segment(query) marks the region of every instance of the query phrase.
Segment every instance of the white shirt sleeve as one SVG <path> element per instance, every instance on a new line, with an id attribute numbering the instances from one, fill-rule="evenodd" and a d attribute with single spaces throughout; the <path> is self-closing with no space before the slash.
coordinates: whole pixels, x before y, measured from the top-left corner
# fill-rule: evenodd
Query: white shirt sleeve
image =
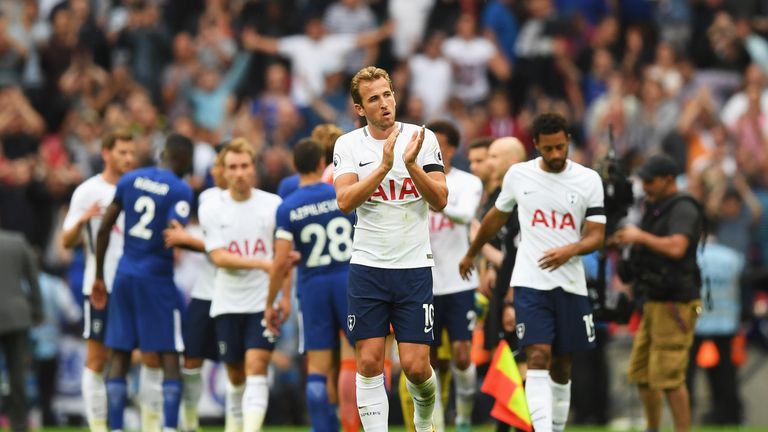
<path id="1" fill-rule="evenodd" d="M 596 172 L 592 171 L 590 177 L 590 186 L 589 199 L 586 214 L 586 220 L 597 223 L 604 224 L 607 222 L 607 218 L 605 214 L 604 203 L 604 193 L 601 179 Z"/>
<path id="2" fill-rule="evenodd" d="M 199 213 L 200 226 L 202 227 L 204 235 L 204 243 L 206 252 L 210 252 L 217 249 L 223 248 L 227 248 L 227 244 L 223 237 L 223 234 L 221 228 L 221 220 L 217 220 L 214 214 L 215 210 L 211 206 L 213 200 L 208 200 L 201 205 L 200 204 Z"/>
<path id="3" fill-rule="evenodd" d="M 358 174 L 354 163 L 354 159 L 349 141 L 342 136 L 336 142 L 334 148 L 333 164 L 334 168 L 334 181 L 343 174 L 352 173 Z"/>
<path id="4" fill-rule="evenodd" d="M 69 230 L 76 226 L 80 218 L 88 208 L 87 197 L 83 188 L 78 188 L 74 191 L 68 211 L 63 223 L 63 230 Z"/>
<path id="5" fill-rule="evenodd" d="M 299 53 L 303 52 L 302 47 L 305 42 L 306 36 L 300 35 L 296 35 L 280 38 L 278 41 L 278 51 L 281 55 L 289 57 Z"/>
<path id="6" fill-rule="evenodd" d="M 433 165 L 437 165 L 444 167 L 443 159 L 436 136 L 431 130 L 425 128 L 424 141 L 418 157 L 420 165 L 423 168 Z"/>
<path id="7" fill-rule="evenodd" d="M 457 200 L 448 200 L 449 202 L 443 211 L 444 214 L 452 220 L 462 224 L 468 224 L 472 219 L 479 205 L 482 194 L 482 183 L 477 177 L 467 177 L 466 182 L 459 190 L 453 191 L 449 190 L 449 194 L 456 192 L 460 194 Z"/>
<path id="8" fill-rule="evenodd" d="M 499 210 L 506 213 L 511 213 L 517 203 L 514 185 L 515 182 L 513 178 L 516 170 L 510 168 L 504 176 L 500 193 L 495 203 L 495 207 Z"/>

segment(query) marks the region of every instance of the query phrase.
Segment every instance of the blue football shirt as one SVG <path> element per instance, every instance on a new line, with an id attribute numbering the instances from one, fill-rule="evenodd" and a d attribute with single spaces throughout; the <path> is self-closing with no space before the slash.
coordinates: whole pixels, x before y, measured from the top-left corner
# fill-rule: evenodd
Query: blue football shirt
<path id="1" fill-rule="evenodd" d="M 295 249 L 301 253 L 301 259 L 298 269 L 298 284 L 300 292 L 310 279 L 327 274 L 348 271 L 351 256 L 354 214 L 346 215 L 339 210 L 334 187 L 325 183 L 316 183 L 298 189 L 287 197 L 277 210 L 276 223 L 276 238 L 293 241 Z"/>
<path id="2" fill-rule="evenodd" d="M 118 183 L 114 199 L 121 204 L 125 215 L 124 252 L 118 267 L 118 272 L 139 276 L 166 277 L 173 277 L 173 250 L 164 246 L 163 232 L 173 218 L 184 225 L 188 222 L 193 194 L 191 187 L 169 170 L 153 167 L 135 170 L 124 175 Z"/>

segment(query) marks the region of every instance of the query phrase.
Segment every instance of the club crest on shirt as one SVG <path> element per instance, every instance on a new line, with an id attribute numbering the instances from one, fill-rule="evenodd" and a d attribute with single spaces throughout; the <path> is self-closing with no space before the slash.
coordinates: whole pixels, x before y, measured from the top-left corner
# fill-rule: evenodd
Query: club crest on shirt
<path id="1" fill-rule="evenodd" d="M 352 331 L 354 327 L 356 322 L 356 318 L 355 315 L 350 314 L 347 318 L 347 323 L 349 331 Z"/>
<path id="2" fill-rule="evenodd" d="M 525 324 L 523 323 L 518 323 L 516 326 L 516 335 L 518 339 L 518 340 L 522 340 L 524 336 L 525 332 Z"/>
<path id="3" fill-rule="evenodd" d="M 568 192 L 566 195 L 566 196 L 568 203 L 572 205 L 576 203 L 578 199 L 578 195 L 574 192 Z"/>

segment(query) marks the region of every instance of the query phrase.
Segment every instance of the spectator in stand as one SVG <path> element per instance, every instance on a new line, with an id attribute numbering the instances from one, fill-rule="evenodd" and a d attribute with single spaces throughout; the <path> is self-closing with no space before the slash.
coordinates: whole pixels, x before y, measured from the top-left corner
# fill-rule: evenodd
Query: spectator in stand
<path id="1" fill-rule="evenodd" d="M 358 35 L 375 29 L 377 25 L 376 18 L 370 6 L 363 0 L 338 0 L 327 8 L 323 18 L 324 25 L 330 34 L 343 34 Z M 379 52 L 377 44 L 358 48 L 346 56 L 342 70 L 349 76 L 353 75 L 361 68 L 375 63 Z"/>
<path id="2" fill-rule="evenodd" d="M 118 34 L 113 53 L 119 59 L 128 65 L 132 76 L 143 86 L 148 90 L 154 102 L 161 102 L 161 82 L 163 69 L 170 52 L 170 38 L 161 20 L 159 7 L 153 3 L 146 3 L 139 1 L 130 5 L 127 26 Z"/>
<path id="3" fill-rule="evenodd" d="M 509 63 L 513 64 L 515 60 L 515 54 L 514 49 L 519 28 L 517 19 L 512 9 L 515 2 L 512 0 L 489 0 L 482 12 L 481 22 L 486 38 L 496 42 L 501 52 Z"/>
<path id="4" fill-rule="evenodd" d="M 333 71 L 338 71 L 342 69 L 342 60 L 355 49 L 375 45 L 387 38 L 392 30 L 392 26 L 388 25 L 366 32 L 354 35 L 346 34 L 328 35 L 322 20 L 318 17 L 311 17 L 305 23 L 304 34 L 278 38 L 274 38 L 258 35 L 249 38 L 248 46 L 255 50 L 275 55 L 280 55 L 290 59 L 292 67 L 292 84 L 291 93 L 294 103 L 300 110 L 306 120 L 309 116 L 309 112 L 312 99 L 322 94 L 324 89 L 324 74 Z M 311 129 L 314 125 L 305 124 L 305 128 Z"/>
<path id="5" fill-rule="evenodd" d="M 182 88 L 188 83 L 192 81 L 200 66 L 195 49 L 194 41 L 191 35 L 185 32 L 181 32 L 174 37 L 173 44 L 173 61 L 164 68 L 162 89 L 163 105 L 171 120 L 175 120 L 178 116 L 191 114 L 192 110 L 188 100 L 184 95 Z"/>
<path id="6" fill-rule="evenodd" d="M 710 221 L 717 224 L 716 236 L 719 240 L 719 243 L 732 249 L 745 257 L 749 252 L 751 244 L 751 234 L 754 226 L 761 218 L 763 209 L 759 201 L 742 174 L 737 171 L 728 176 L 723 175 L 723 181 L 719 182 L 708 196 L 706 202 L 707 215 Z"/>
<path id="7" fill-rule="evenodd" d="M 435 0 L 392 0 L 388 2 L 388 10 L 389 16 L 394 24 L 394 31 L 392 35 L 392 53 L 397 60 L 404 61 L 408 59 L 419 47 L 427 30 L 427 21 L 432 10 Z"/>
<path id="8" fill-rule="evenodd" d="M 422 51 L 412 56 L 408 61 L 408 65 L 410 76 L 410 84 L 409 89 L 411 94 L 420 98 L 424 105 L 424 113 L 427 118 L 432 119 L 437 118 L 445 112 L 446 105 L 451 93 L 451 87 L 453 80 L 452 64 L 442 51 L 442 45 L 445 38 L 444 34 L 437 32 L 430 34 L 423 45 Z"/>
<path id="9" fill-rule="evenodd" d="M 490 92 L 490 84 L 488 78 L 488 70 L 492 72 L 497 79 L 503 82 L 510 78 L 511 72 L 509 63 L 492 42 L 477 34 L 475 17 L 468 14 L 463 14 L 459 17 L 456 27 L 456 35 L 447 39 L 443 44 L 443 52 L 447 59 L 451 61 L 454 69 L 453 86 L 452 94 L 468 105 L 476 106 L 487 100 Z"/>

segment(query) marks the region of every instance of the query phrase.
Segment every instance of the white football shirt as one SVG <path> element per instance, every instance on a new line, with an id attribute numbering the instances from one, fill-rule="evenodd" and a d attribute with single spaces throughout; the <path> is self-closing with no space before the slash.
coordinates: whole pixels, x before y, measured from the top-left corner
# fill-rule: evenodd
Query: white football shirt
<path id="1" fill-rule="evenodd" d="M 449 192 L 447 205 L 441 213 L 429 211 L 430 221 L 430 241 L 434 256 L 435 265 L 432 269 L 434 295 L 445 295 L 477 288 L 478 283 L 476 274 L 472 273 L 469 280 L 462 280 L 458 270 L 459 264 L 469 247 L 469 225 L 478 207 L 482 194 L 482 182 L 478 177 L 453 167 L 446 175 L 446 181 Z"/>
<path id="2" fill-rule="evenodd" d="M 399 269 L 429 267 L 434 265 L 429 239 L 428 214 L 428 205 L 416 188 L 405 166 L 403 153 L 413 133 L 420 130 L 420 126 L 403 123 L 396 123 L 401 130 L 395 145 L 393 166 L 371 197 L 355 210 L 357 217 L 353 242 L 351 263 L 380 268 Z M 343 135 L 336 141 L 334 149 L 334 180 L 344 174 L 355 173 L 360 181 L 370 175 L 381 163 L 384 140 L 377 140 L 372 138 L 366 126 Z M 416 162 L 427 171 L 443 170 L 442 158 L 437 140 L 433 132 L 426 130 L 421 150 Z"/>
<path id="3" fill-rule="evenodd" d="M 206 255 L 206 260 L 200 265 L 198 275 L 193 285 L 191 292 L 191 297 L 197 299 L 210 301 L 212 298 L 216 268 Z M 201 192 L 198 198 L 198 216 L 203 203 L 209 199 L 221 204 L 227 191 L 217 187 L 212 187 Z M 203 229 L 191 225 L 187 227 L 189 233 L 197 237 L 198 233 L 204 239 Z M 210 206 L 214 207 L 214 203 Z"/>
<path id="4" fill-rule="evenodd" d="M 68 230 L 76 226 L 79 218 L 95 203 L 104 210 L 113 202 L 116 186 L 105 181 L 100 173 L 86 180 L 76 188 L 73 194 L 68 212 L 63 223 L 63 229 Z M 93 217 L 86 223 L 81 231 L 85 255 L 85 266 L 82 291 L 85 296 L 90 295 L 95 277 L 96 265 L 95 249 L 98 231 L 103 217 L 98 215 Z M 121 212 L 115 224 L 112 228 L 108 247 L 106 252 L 104 264 L 104 275 L 107 292 L 111 291 L 118 263 L 123 252 L 124 214 Z"/>
<path id="5" fill-rule="evenodd" d="M 453 83 L 453 94 L 466 103 L 477 103 L 487 97 L 490 91 L 490 85 L 487 75 L 488 61 L 494 57 L 496 49 L 492 43 L 481 37 L 477 37 L 467 40 L 455 35 L 445 41 L 442 48 L 444 54 L 454 66 Z"/>
<path id="6" fill-rule="evenodd" d="M 206 252 L 210 252 L 217 249 L 225 249 L 230 252 L 244 257 L 271 260 L 273 255 L 273 242 L 276 212 L 281 200 L 278 196 L 254 188 L 249 199 L 241 202 L 233 200 L 228 193 L 222 193 L 222 200 L 209 199 L 200 204 L 199 217 L 204 231 Z M 234 270 L 217 268 L 214 280 L 214 287 L 210 315 L 214 317 L 224 314 L 239 313 L 258 313 L 264 310 L 267 296 L 269 277 L 268 272 L 261 270 Z"/>
<path id="7" fill-rule="evenodd" d="M 568 159 L 566 168 L 561 173 L 548 173 L 540 167 L 541 157 L 534 160 L 513 165 L 504 176 L 501 192 L 495 204 L 499 210 L 510 213 L 517 203 L 521 234 L 521 238 L 510 286 L 519 286 L 542 290 L 550 290 L 560 287 L 568 292 L 579 295 L 587 295 L 585 275 L 581 257 L 576 256 L 554 271 L 542 270 L 537 262 L 547 250 L 578 242 L 581 238 L 582 227 L 585 220 L 602 224 L 606 223 L 604 208 L 602 182 L 597 172 Z"/>

